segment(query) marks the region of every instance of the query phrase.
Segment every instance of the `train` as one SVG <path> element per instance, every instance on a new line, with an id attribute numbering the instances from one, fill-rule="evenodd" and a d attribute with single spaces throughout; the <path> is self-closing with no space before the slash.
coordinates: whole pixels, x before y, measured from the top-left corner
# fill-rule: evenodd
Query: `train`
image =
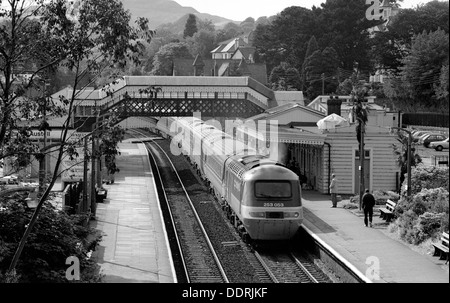
<path id="1" fill-rule="evenodd" d="M 158 133 L 171 139 L 171 152 L 175 154 L 181 154 L 187 157 L 199 174 L 205 181 L 211 192 L 220 203 L 227 217 L 237 230 L 244 242 L 248 243 L 256 241 L 273 240 L 288 240 L 294 237 L 302 223 L 303 219 L 302 193 L 298 175 L 276 160 L 270 159 L 268 154 L 260 154 L 254 149 L 218 128 L 195 117 L 161 117 L 157 124 L 156 129 Z"/>

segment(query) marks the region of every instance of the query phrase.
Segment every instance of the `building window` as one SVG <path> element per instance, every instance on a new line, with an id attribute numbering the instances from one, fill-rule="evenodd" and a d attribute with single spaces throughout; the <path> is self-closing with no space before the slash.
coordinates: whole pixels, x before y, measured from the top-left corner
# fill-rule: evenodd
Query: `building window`
<path id="1" fill-rule="evenodd" d="M 370 158 L 370 150 L 366 150 L 363 152 L 365 152 L 364 156 L 366 159 Z M 359 158 L 360 156 L 360 152 L 359 150 L 355 150 L 355 158 Z"/>

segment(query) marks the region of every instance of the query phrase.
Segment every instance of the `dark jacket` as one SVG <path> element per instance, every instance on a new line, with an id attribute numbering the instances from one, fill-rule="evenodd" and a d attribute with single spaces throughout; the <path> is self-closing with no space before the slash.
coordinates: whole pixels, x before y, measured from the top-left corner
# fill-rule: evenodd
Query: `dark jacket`
<path id="1" fill-rule="evenodd" d="M 367 206 L 369 208 L 373 208 L 375 204 L 375 200 L 374 196 L 370 193 L 365 193 L 362 198 L 362 207 L 364 210 Z"/>

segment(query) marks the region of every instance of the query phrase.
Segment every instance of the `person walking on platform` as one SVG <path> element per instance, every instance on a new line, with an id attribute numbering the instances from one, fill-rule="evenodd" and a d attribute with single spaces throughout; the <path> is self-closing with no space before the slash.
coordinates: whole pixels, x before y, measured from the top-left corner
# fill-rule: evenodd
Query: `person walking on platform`
<path id="1" fill-rule="evenodd" d="M 364 213 L 364 223 L 367 228 L 368 224 L 368 222 L 370 227 L 372 227 L 373 208 L 375 204 L 375 199 L 373 195 L 369 192 L 369 189 L 366 189 L 364 194 L 362 198 L 362 206 Z"/>
<path id="2" fill-rule="evenodd" d="M 337 207 L 337 199 L 338 187 L 337 180 L 335 174 L 332 174 L 332 179 L 329 187 L 331 195 L 332 206 L 330 207 L 335 208 Z"/>

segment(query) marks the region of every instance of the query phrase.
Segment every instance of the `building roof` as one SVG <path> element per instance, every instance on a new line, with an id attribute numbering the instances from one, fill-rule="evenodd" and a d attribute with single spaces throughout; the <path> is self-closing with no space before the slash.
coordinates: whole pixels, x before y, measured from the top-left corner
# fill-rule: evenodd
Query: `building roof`
<path id="1" fill-rule="evenodd" d="M 253 56 L 256 50 L 256 48 L 255 47 L 251 47 L 247 46 L 248 47 L 240 47 L 235 51 L 235 55 L 238 52 L 240 52 L 245 59 L 248 60 L 251 54 Z"/>
<path id="2" fill-rule="evenodd" d="M 305 111 L 316 114 L 318 116 L 318 120 L 319 119 L 326 116 L 322 113 L 313 109 L 309 108 L 308 107 L 296 102 L 291 102 L 271 108 L 268 109 L 264 112 L 269 115 L 273 115 L 278 114 L 297 108 L 299 108 Z"/>
<path id="3" fill-rule="evenodd" d="M 248 44 L 240 37 L 238 38 L 234 38 L 221 42 L 220 45 L 210 52 L 211 53 L 234 53 L 237 49 L 239 47 L 248 47 Z"/>
<path id="4" fill-rule="evenodd" d="M 213 72 L 216 63 L 217 65 L 217 72 L 216 76 L 234 76 L 228 72 L 230 67 L 230 63 L 236 65 L 231 69 L 238 70 L 238 66 L 241 62 L 241 60 L 225 59 L 218 60 L 210 59 L 203 59 L 199 57 L 195 59 L 173 59 L 173 76 L 194 76 L 194 66 L 195 61 L 199 62 L 200 59 L 203 63 L 203 76 L 215 76 Z M 245 63 L 248 73 L 241 72 L 243 76 L 249 76 L 253 78 L 257 81 L 263 84 L 267 84 L 267 69 L 265 64 L 253 63 Z"/>
<path id="5" fill-rule="evenodd" d="M 273 142 L 286 143 L 306 144 L 313 145 L 323 145 L 327 135 L 309 131 L 305 129 L 301 128 L 293 128 L 278 126 L 276 131 L 272 131 L 269 126 L 266 131 L 262 131 L 258 129 L 258 132 L 253 128 L 247 124 L 245 124 L 238 127 L 238 129 L 243 130 L 248 136 L 262 140 Z"/>

